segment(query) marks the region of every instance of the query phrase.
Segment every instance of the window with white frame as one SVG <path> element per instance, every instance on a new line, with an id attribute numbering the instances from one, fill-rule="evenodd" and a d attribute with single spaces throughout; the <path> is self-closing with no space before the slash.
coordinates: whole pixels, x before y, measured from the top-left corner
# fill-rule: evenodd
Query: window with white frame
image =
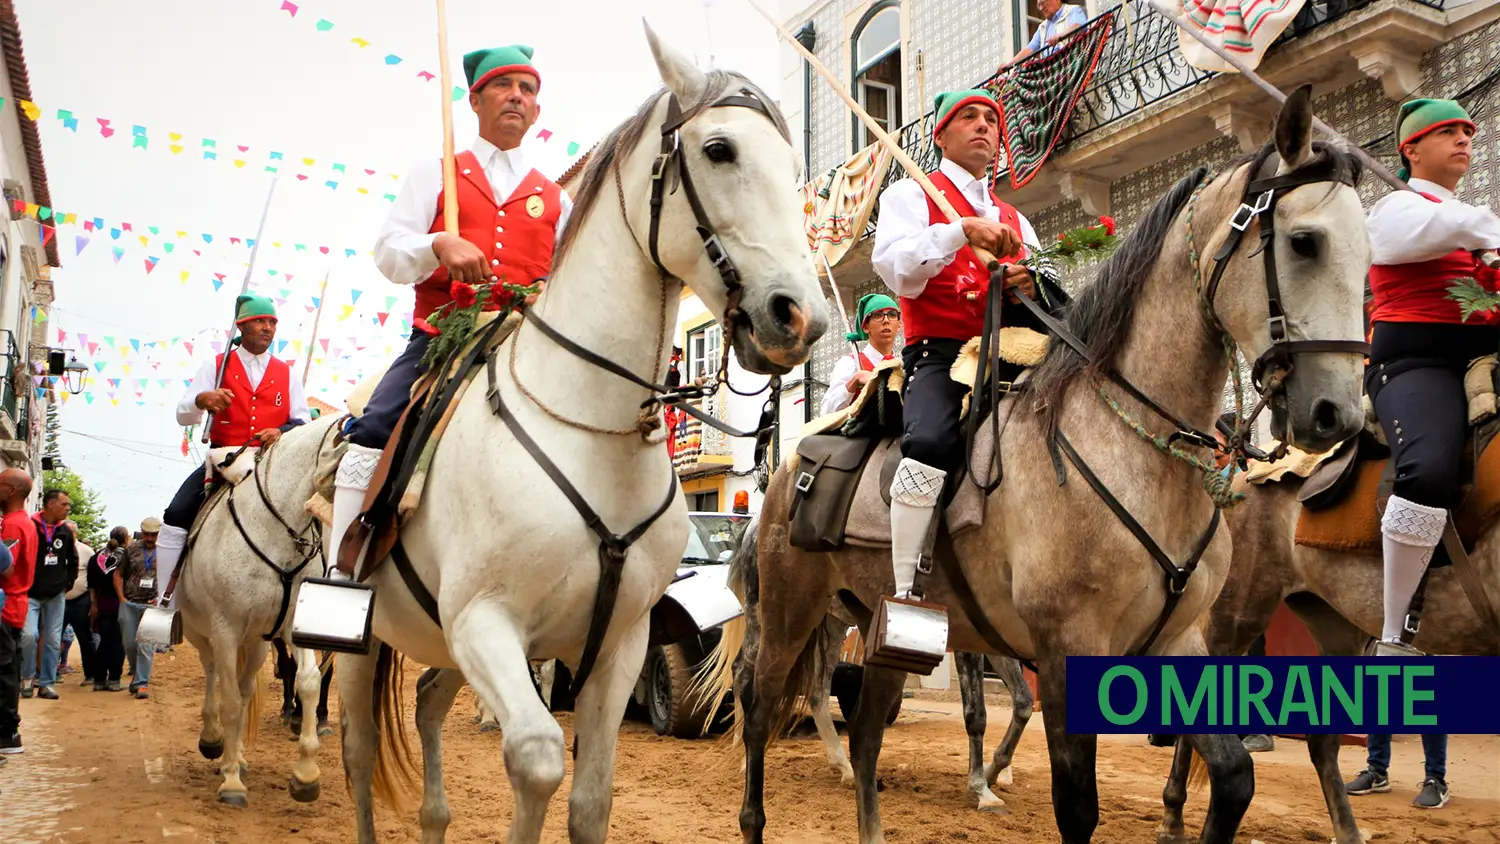
<path id="1" fill-rule="evenodd" d="M 853 37 L 853 76 L 855 93 L 860 103 L 875 121 L 887 132 L 893 132 L 901 126 L 901 94 L 903 77 L 900 10 L 896 0 L 887 0 L 871 8 L 855 29 Z M 855 119 L 854 150 L 862 149 L 875 140 L 864 125 Z"/>
<path id="2" fill-rule="evenodd" d="M 702 376 L 711 376 L 716 374 L 721 359 L 722 339 L 721 329 L 718 323 L 710 322 L 689 331 L 687 335 L 686 358 L 687 370 L 685 376 L 685 381 L 692 382 Z"/>

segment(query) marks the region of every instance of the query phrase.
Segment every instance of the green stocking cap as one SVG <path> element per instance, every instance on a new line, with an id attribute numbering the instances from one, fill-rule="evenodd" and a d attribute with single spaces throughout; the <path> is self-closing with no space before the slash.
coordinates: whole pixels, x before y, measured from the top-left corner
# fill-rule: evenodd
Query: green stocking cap
<path id="1" fill-rule="evenodd" d="M 855 329 L 846 335 L 846 339 L 853 342 L 868 340 L 868 334 L 865 330 L 865 324 L 871 314 L 885 310 L 899 310 L 897 303 L 890 297 L 884 294 L 872 293 L 864 296 L 858 301 L 856 309 Z"/>
<path id="2" fill-rule="evenodd" d="M 956 91 L 942 92 L 935 98 L 935 111 L 937 119 L 934 130 L 934 138 L 940 133 L 950 119 L 966 105 L 976 103 L 987 106 L 999 113 L 998 105 L 990 93 L 982 89 L 970 89 Z"/>
<path id="3" fill-rule="evenodd" d="M 1409 163 L 1401 150 L 1404 145 L 1415 142 L 1427 134 L 1441 127 L 1453 124 L 1467 125 L 1471 130 L 1477 128 L 1466 111 L 1458 102 L 1452 100 L 1423 98 L 1412 100 L 1402 104 L 1398 110 L 1395 129 L 1396 149 L 1402 165 L 1396 176 L 1405 182 L 1410 178 Z"/>
<path id="4" fill-rule="evenodd" d="M 268 297 L 249 294 L 243 294 L 237 298 L 236 307 L 236 324 L 240 324 L 251 320 L 263 318 L 277 319 L 273 303 Z"/>
<path id="5" fill-rule="evenodd" d="M 540 76 L 531 60 L 534 51 L 532 47 L 523 45 L 510 45 L 503 47 L 477 50 L 467 53 L 463 59 L 464 69 L 471 93 L 478 90 L 495 77 L 506 73 L 519 72 L 528 73 L 537 79 L 538 90 L 540 86 Z"/>

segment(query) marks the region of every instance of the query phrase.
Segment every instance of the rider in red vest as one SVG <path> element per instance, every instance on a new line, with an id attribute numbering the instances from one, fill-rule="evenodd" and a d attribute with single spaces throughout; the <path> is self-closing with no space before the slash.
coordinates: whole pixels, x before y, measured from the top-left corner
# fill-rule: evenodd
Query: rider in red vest
<path id="1" fill-rule="evenodd" d="M 866 346 L 856 355 L 852 354 L 840 358 L 829 377 L 827 390 L 824 395 L 820 409 L 823 414 L 833 413 L 848 406 L 871 378 L 876 365 L 894 357 L 895 342 L 901 328 L 901 317 L 897 303 L 887 295 L 872 293 L 861 297 L 856 306 L 856 328 L 845 336 L 851 342 L 868 341 Z"/>
<path id="2" fill-rule="evenodd" d="M 1384 616 L 1381 637 L 1371 650 L 1380 654 L 1416 654 L 1402 638 L 1411 601 L 1440 540 L 1451 509 L 1458 507 L 1468 415 L 1463 379 L 1470 361 L 1500 350 L 1500 315 L 1480 313 L 1465 320 L 1447 291 L 1457 278 L 1474 278 L 1489 291 L 1496 288 L 1494 273 L 1476 261 L 1473 251 L 1500 247 L 1500 217 L 1485 207 L 1465 204 L 1453 194 L 1469 168 L 1475 124 L 1456 101 L 1418 98 L 1400 106 L 1395 137 L 1403 166 L 1399 174 L 1416 192 L 1394 191 L 1377 202 L 1368 213 L 1367 227 L 1372 243 L 1372 348 L 1365 384 L 1394 455 L 1397 476 L 1382 520 L 1384 564 Z"/>
<path id="3" fill-rule="evenodd" d="M 224 353 L 203 364 L 177 407 L 177 422 L 184 427 L 200 423 L 206 412 L 214 414 L 209 436 L 211 448 L 237 448 L 248 445 L 271 446 L 285 432 L 311 419 L 301 382 L 293 377 L 288 363 L 270 354 L 278 323 L 272 302 L 266 297 L 246 294 L 237 299 L 236 318 L 239 336 L 234 340 L 222 383 L 217 381 Z M 205 472 L 200 466 L 187 477 L 165 511 L 158 540 L 159 556 L 155 585 L 158 596 L 166 596 L 190 528 L 204 499 Z"/>
<path id="4" fill-rule="evenodd" d="M 900 463 L 891 487 L 891 535 L 895 591 L 885 610 L 909 598 L 928 530 L 937 507 L 957 485 L 944 483 L 951 475 L 955 481 L 963 462 L 962 403 L 969 387 L 954 382 L 948 373 L 963 343 L 982 333 L 989 280 L 986 268 L 972 247 L 985 248 L 1006 265 L 1003 323 L 1044 330 L 1015 297 L 1027 296 L 1055 312 L 1066 298 L 1045 269 L 1041 279 L 1018 263 L 1038 241 L 1031 224 L 1016 209 L 998 199 L 989 188 L 985 172 L 997 155 L 1000 141 L 999 108 L 987 90 L 944 92 L 936 98 L 935 142 L 943 161 L 929 177 L 963 218 L 951 224 L 916 182 L 905 178 L 882 192 L 872 261 L 883 282 L 900 297 L 905 339 L 902 355 L 906 374 Z M 942 648 L 929 655 L 941 659 Z"/>
<path id="5" fill-rule="evenodd" d="M 372 473 L 424 370 L 421 361 L 436 330 L 429 322 L 451 303 L 469 301 L 476 285 L 507 283 L 525 285 L 544 280 L 550 272 L 556 238 L 564 230 L 573 205 L 566 192 L 527 163 L 519 145 L 537 117 L 540 75 L 532 63 L 532 47 L 516 45 L 470 52 L 463 57 L 471 107 L 479 119 L 480 131 L 471 149 L 456 155 L 459 236 L 445 234 L 442 159 L 431 159 L 414 168 L 392 208 L 375 246 L 375 263 L 392 283 L 416 285 L 414 328 L 408 346 L 391 365 L 372 394 L 364 410 L 345 430 L 349 445 L 336 474 L 332 526 L 334 560 L 346 530 L 361 511 Z M 499 289 L 484 306 L 491 311 L 499 308 Z M 351 573 L 334 571 L 331 577 L 349 580 Z"/>

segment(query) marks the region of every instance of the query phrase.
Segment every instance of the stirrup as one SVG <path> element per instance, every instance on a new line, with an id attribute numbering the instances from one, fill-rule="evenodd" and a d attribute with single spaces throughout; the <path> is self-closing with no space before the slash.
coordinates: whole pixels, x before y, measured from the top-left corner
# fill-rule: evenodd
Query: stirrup
<path id="1" fill-rule="evenodd" d="M 178 645 L 183 641 L 182 620 L 176 609 L 164 606 L 147 606 L 142 614 L 137 629 L 137 640 L 152 645 L 168 647 Z"/>
<path id="2" fill-rule="evenodd" d="M 1425 657 L 1426 654 L 1405 643 L 1397 642 L 1391 642 L 1376 638 L 1371 641 L 1367 646 L 1364 653 L 1364 657 Z"/>
<path id="3" fill-rule="evenodd" d="M 292 625 L 292 640 L 296 647 L 363 655 L 370 652 L 375 590 L 369 584 L 323 578 L 306 578 L 300 585 Z"/>
<path id="4" fill-rule="evenodd" d="M 948 618 L 944 606 L 908 597 L 886 597 L 881 602 L 872 621 L 864 657 L 864 664 L 925 676 L 929 676 L 945 657 L 948 637 Z"/>

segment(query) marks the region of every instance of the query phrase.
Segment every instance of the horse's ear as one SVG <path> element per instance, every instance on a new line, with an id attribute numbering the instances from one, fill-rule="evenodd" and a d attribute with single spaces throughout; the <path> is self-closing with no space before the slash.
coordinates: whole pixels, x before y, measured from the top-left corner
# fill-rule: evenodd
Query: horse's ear
<path id="1" fill-rule="evenodd" d="M 1311 146 L 1313 119 L 1310 101 L 1312 85 L 1302 85 L 1290 94 L 1283 104 L 1276 121 L 1274 138 L 1277 151 L 1283 163 L 1283 173 L 1292 170 L 1304 163 L 1311 156 Z"/>
<path id="2" fill-rule="evenodd" d="M 660 77 L 667 88 L 675 94 L 684 105 L 697 102 L 702 98 L 707 82 L 704 73 L 689 60 L 676 50 L 662 42 L 649 24 L 643 20 L 647 39 L 658 67 Z"/>

